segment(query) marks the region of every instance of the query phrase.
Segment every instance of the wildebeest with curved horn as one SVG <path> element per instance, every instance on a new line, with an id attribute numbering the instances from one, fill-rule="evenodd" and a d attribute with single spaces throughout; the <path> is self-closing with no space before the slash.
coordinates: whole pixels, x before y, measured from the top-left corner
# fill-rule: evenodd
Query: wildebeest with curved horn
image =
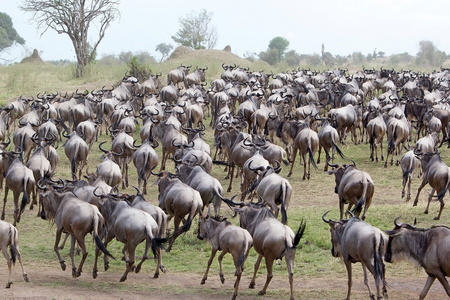
<path id="1" fill-rule="evenodd" d="M 336 182 L 335 191 L 339 196 L 340 218 L 341 220 L 343 217 L 344 209 L 344 205 L 348 203 L 347 211 L 349 211 L 354 204 L 356 206 L 352 211 L 358 218 L 364 206 L 364 210 L 360 219 L 365 220 L 365 215 L 371 203 L 374 192 L 374 183 L 370 176 L 367 172 L 361 171 L 356 168 L 356 164 L 354 160 L 352 165 L 345 164 L 341 166 L 337 164 L 329 164 L 334 170 L 328 172 L 328 174 L 335 174 L 335 184 Z"/>
<path id="2" fill-rule="evenodd" d="M 38 185 L 41 190 L 43 200 L 41 218 L 45 219 L 54 220 L 57 227 L 54 248 L 63 271 L 66 269 L 65 261 L 61 257 L 59 250 L 59 243 L 63 231 L 71 235 L 71 245 L 70 254 L 72 265 L 72 276 L 75 278 L 81 275 L 83 265 L 88 254 L 85 243 L 85 238 L 88 233 L 93 232 L 94 240 L 97 248 L 105 254 L 112 257 L 101 240 L 99 234 L 104 225 L 104 218 L 96 206 L 79 199 L 73 193 L 62 193 L 58 192 L 52 187 L 42 186 Z M 75 239 L 82 250 L 82 257 L 78 269 L 75 265 L 74 258 L 74 253 Z"/>
<path id="3" fill-rule="evenodd" d="M 388 243 L 388 238 L 382 231 L 361 220 L 357 217 L 353 217 L 349 219 L 333 220 L 327 220 L 325 217 L 329 211 L 322 216 L 323 221 L 329 224 L 330 228 L 332 247 L 331 251 L 333 256 L 342 258 L 346 267 L 348 276 L 348 287 L 346 300 L 349 300 L 352 286 L 352 263 L 361 262 L 364 273 L 364 282 L 368 288 L 371 299 L 376 299 L 370 288 L 367 276 L 367 268 L 372 274 L 375 281 L 377 292 L 377 299 L 382 299 L 380 288 L 382 288 L 383 295 L 387 298 L 387 291 L 386 287 L 384 257 Z"/>
<path id="4" fill-rule="evenodd" d="M 450 286 L 445 276 L 450 276 L 450 247 L 448 246 L 450 242 L 450 229 L 446 226 L 434 226 L 430 228 L 416 228 L 416 224 L 412 225 L 406 223 L 404 224 L 397 222 L 400 217 L 394 219 L 394 229 L 390 231 L 386 231 L 389 237 L 385 258 L 386 262 L 393 263 L 403 259 L 407 259 L 421 266 L 428 275 L 428 277 L 424 287 L 420 294 L 419 299 L 421 300 L 425 298 L 431 286 L 437 278 L 444 288 L 450 298 Z"/>
<path id="5" fill-rule="evenodd" d="M 244 268 L 244 264 L 248 256 L 250 249 L 253 244 L 253 240 L 250 234 L 247 230 L 232 224 L 228 220 L 217 217 L 211 217 L 207 215 L 199 217 L 199 228 L 197 237 L 202 240 L 205 238 L 210 240 L 212 246 L 212 250 L 205 273 L 200 284 L 205 284 L 210 267 L 215 255 L 218 250 L 223 251 L 218 257 L 220 269 L 219 277 L 223 285 L 225 279 L 222 270 L 222 260 L 225 254 L 230 253 L 233 257 L 233 259 L 236 270 L 235 274 L 236 278 L 232 300 L 236 299 L 240 281 Z"/>
<path id="6" fill-rule="evenodd" d="M 271 210 L 265 207 L 261 208 L 256 208 L 248 206 L 240 208 L 233 207 L 234 211 L 239 213 L 241 227 L 248 230 L 253 239 L 253 246 L 258 255 L 254 268 L 254 273 L 249 288 L 254 288 L 255 285 L 256 275 L 263 257 L 265 258 L 267 273 L 266 281 L 263 288 L 258 294 L 264 295 L 273 276 L 272 270 L 275 259 L 281 259 L 284 255 L 289 275 L 290 291 L 290 299 L 294 300 L 293 289 L 293 267 L 296 249 L 304 232 L 307 223 L 302 221 L 295 235 L 291 228 L 277 220 Z"/>

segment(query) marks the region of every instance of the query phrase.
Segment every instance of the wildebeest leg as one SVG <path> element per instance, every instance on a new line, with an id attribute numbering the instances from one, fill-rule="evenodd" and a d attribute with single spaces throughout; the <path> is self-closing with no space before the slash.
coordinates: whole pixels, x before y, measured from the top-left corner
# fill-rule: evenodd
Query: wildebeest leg
<path id="1" fill-rule="evenodd" d="M 9 193 L 9 189 L 6 185 L 5 189 L 5 193 L 3 203 L 3 207 L 2 211 L 1 220 L 4 220 L 5 218 L 5 208 L 7 199 L 8 191 Z"/>
<path id="2" fill-rule="evenodd" d="M 207 276 L 211 265 L 217 251 L 217 249 L 213 248 L 211 253 L 205 273 L 201 281 L 201 284 L 205 284 L 206 280 L 207 280 Z"/>
<path id="3" fill-rule="evenodd" d="M 428 275 L 430 276 L 428 277 L 424 287 L 420 294 L 419 299 L 419 300 L 423 300 L 427 294 L 430 288 L 434 282 L 436 278 L 436 277 Z M 450 297 L 450 295 L 449 293 L 446 289 L 447 295 L 448 293 Z"/>
<path id="4" fill-rule="evenodd" d="M 347 271 L 348 277 L 348 288 L 346 300 L 349 300 L 350 298 L 351 289 L 352 285 L 352 270 L 351 261 L 350 261 L 347 259 L 344 260 Z"/>
<path id="5" fill-rule="evenodd" d="M 424 186 L 429 182 L 427 180 L 424 176 L 424 179 L 418 189 L 418 190 L 415 200 L 413 204 L 413 206 L 417 206 L 418 201 L 419 197 L 419 195 Z"/>
<path id="6" fill-rule="evenodd" d="M 263 257 L 262 255 L 258 255 L 258 257 L 254 265 L 254 272 L 253 277 L 249 285 L 249 288 L 253 289 L 255 287 L 256 275 L 260 265 L 261 261 Z"/>
<path id="7" fill-rule="evenodd" d="M 77 241 L 79 246 L 80 246 L 82 253 L 82 257 L 81 261 L 77 270 L 75 269 L 75 276 L 73 277 L 78 277 L 81 275 L 83 266 L 85 261 L 88 254 L 85 244 L 85 237 L 83 236 L 77 237 L 75 241 L 75 237 L 73 235 L 71 246 L 71 254 L 73 266 L 73 271 L 74 269 L 74 267 L 73 254 L 76 241 Z M 72 274 L 73 276 L 74 274 L 74 273 Z"/>
<path id="8" fill-rule="evenodd" d="M 227 191 L 227 192 L 231 192 L 232 187 L 232 183 L 234 175 L 235 165 L 234 165 L 232 166 L 231 166 L 229 171 L 230 181 Z"/>
<path id="9" fill-rule="evenodd" d="M 222 285 L 225 281 L 225 280 L 222 270 L 222 260 L 224 256 L 224 255 L 228 253 L 227 251 L 223 250 L 219 256 L 218 258 L 219 264 L 219 275 Z"/>
<path id="10" fill-rule="evenodd" d="M 134 245 L 128 245 L 128 254 L 129 256 L 127 261 L 126 259 L 126 268 L 125 272 L 122 277 L 121 276 L 120 282 L 124 282 L 127 278 L 128 273 L 135 267 L 135 251 L 136 245 L 132 244 Z"/>
<path id="11" fill-rule="evenodd" d="M 362 263 L 362 266 L 364 274 L 364 283 L 367 287 L 369 291 L 369 294 L 371 299 L 375 299 L 375 295 L 372 292 L 370 287 L 368 277 L 367 270 L 368 267 L 369 269 L 370 265 L 367 266 L 367 269 L 366 267 L 364 263 Z M 374 271 L 372 267 L 371 269 L 373 270 L 370 270 L 373 275 L 374 273 Z M 377 285 L 378 294 L 379 296 L 379 285 Z"/>
<path id="12" fill-rule="evenodd" d="M 438 276 L 437 274 L 437 278 L 444 288 L 448 296 L 450 297 L 450 286 L 446 278 L 443 274 L 439 274 Z"/>
<path id="13" fill-rule="evenodd" d="M 320 159 L 321 151 L 322 147 L 319 145 L 318 153 L 319 151 L 317 163 L 318 165 L 320 163 Z M 326 155 L 327 160 L 328 159 L 328 155 Z M 326 152 L 326 150 L 324 149 L 325 154 Z"/>
<path id="14" fill-rule="evenodd" d="M 270 282 L 273 277 L 273 275 L 272 271 L 273 267 L 274 259 L 272 258 L 265 257 L 266 266 L 267 270 L 267 274 L 266 281 L 263 288 L 258 294 L 259 295 L 265 295 L 266 293 L 267 288 Z"/>
<path id="15" fill-rule="evenodd" d="M 9 272 L 8 281 L 6 285 L 6 288 L 10 288 L 10 287 L 12 283 L 11 277 L 12 269 L 12 261 L 10 256 L 8 253 L 7 249 L 7 245 L 5 244 L 3 244 L 1 248 L 2 251 L 5 258 L 7 262 Z"/>
<path id="16" fill-rule="evenodd" d="M 95 258 L 93 272 L 93 277 L 94 279 L 97 277 L 98 273 L 98 267 L 97 269 L 98 263 L 98 256 L 100 255 L 101 251 L 98 247 L 96 247 L 95 254 Z M 109 242 L 114 238 L 114 234 L 113 230 L 108 230 L 107 233 L 107 235 L 104 242 L 105 249 L 106 249 Z M 106 272 L 109 268 L 109 265 L 108 256 L 106 255 L 104 255 L 104 269 Z"/>
<path id="17" fill-rule="evenodd" d="M 435 220 L 439 220 L 442 212 L 445 205 L 445 204 L 442 198 L 440 200 L 439 198 L 440 205 L 440 209 L 438 215 L 433 219 Z"/>
<path id="18" fill-rule="evenodd" d="M 174 221 L 174 229 L 173 236 L 166 251 L 166 252 L 170 252 L 173 244 L 176 238 L 182 233 L 180 229 L 179 231 L 179 226 L 182 219 L 183 218 L 179 216 L 175 216 Z"/>
<path id="19" fill-rule="evenodd" d="M 285 258 L 289 276 L 290 290 L 290 300 L 294 300 L 293 285 L 293 278 L 294 272 L 293 268 L 295 257 L 295 249 L 291 249 L 293 248 L 286 250 Z"/>
<path id="20" fill-rule="evenodd" d="M 62 270 L 65 271 L 66 267 L 64 260 L 62 260 L 62 259 L 59 252 L 59 247 L 58 247 L 60 239 L 61 239 L 61 235 L 63 230 L 62 226 L 61 228 L 57 228 L 56 237 L 55 239 L 54 250 L 56 253 L 61 266 Z"/>
<path id="21" fill-rule="evenodd" d="M 290 161 L 291 165 L 290 171 L 289 172 L 287 176 L 288 177 L 290 177 L 292 174 L 295 161 L 297 154 L 297 148 L 295 145 L 293 148 L 292 159 L 292 161 Z"/>
<path id="22" fill-rule="evenodd" d="M 380 150 L 381 156 L 381 160 L 384 161 L 383 148 L 383 139 L 381 139 L 380 144 Z"/>
<path id="23" fill-rule="evenodd" d="M 10 249 L 12 250 L 10 251 L 14 251 L 16 256 L 19 261 L 22 271 L 23 279 L 24 277 L 25 282 L 27 282 L 29 281 L 27 275 L 27 274 L 24 269 L 18 243 L 17 235 L 16 233 L 15 237 L 12 237 L 12 240 L 13 238 L 17 239 L 13 242 L 13 240 L 11 242 L 10 248 L 11 247 L 15 248 L 15 250 Z M 16 246 L 12 246 L 12 244 L 16 244 L 14 245 Z"/>
<path id="24" fill-rule="evenodd" d="M 433 196 L 435 192 L 435 189 L 433 188 L 429 196 L 427 206 L 424 212 L 426 214 L 428 214 L 429 206 Z"/>

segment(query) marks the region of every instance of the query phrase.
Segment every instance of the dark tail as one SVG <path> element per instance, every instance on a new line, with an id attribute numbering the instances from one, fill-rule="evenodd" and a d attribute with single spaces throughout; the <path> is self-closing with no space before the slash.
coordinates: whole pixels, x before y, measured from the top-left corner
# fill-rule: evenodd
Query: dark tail
<path id="1" fill-rule="evenodd" d="M 21 214 L 24 210 L 26 206 L 29 202 L 29 197 L 27 189 L 29 182 L 30 179 L 28 178 L 26 178 L 26 182 L 24 179 L 23 185 L 24 189 L 20 209 Z"/>
<path id="2" fill-rule="evenodd" d="M 281 186 L 282 192 L 282 199 L 283 197 L 281 204 L 281 220 L 283 224 L 286 224 L 287 222 L 286 202 L 287 194 L 287 188 L 286 184 L 283 184 L 282 188 Z"/>
<path id="3" fill-rule="evenodd" d="M 403 174 L 403 179 L 406 180 L 408 178 L 411 171 L 412 170 L 406 170 Z"/>
<path id="4" fill-rule="evenodd" d="M 310 159 L 311 162 L 314 168 L 314 169 L 318 170 L 318 168 L 316 164 L 314 159 L 314 155 L 312 151 L 311 147 L 308 147 L 308 151 Z"/>
<path id="5" fill-rule="evenodd" d="M 341 150 L 335 142 L 333 140 L 333 146 L 336 150 L 336 151 L 340 157 L 344 159 L 346 158 L 345 156 Z"/>
<path id="6" fill-rule="evenodd" d="M 396 130 L 397 126 L 395 124 L 395 127 L 393 129 L 393 134 L 390 140 L 389 139 L 388 148 L 388 154 L 393 153 L 395 149 L 396 132 Z"/>
<path id="7" fill-rule="evenodd" d="M 387 292 L 385 288 L 386 283 L 384 275 L 385 273 L 385 267 L 382 258 L 380 254 L 380 253 L 384 252 L 382 250 L 384 247 L 384 240 L 380 233 L 380 243 L 377 249 L 376 236 L 373 237 L 374 251 L 374 274 L 373 274 L 377 288 L 382 282 L 384 287 L 383 290 L 383 294 L 386 294 Z"/>
<path id="8" fill-rule="evenodd" d="M 293 248 L 296 248 L 298 245 L 304 233 L 306 226 L 306 221 L 302 220 L 300 223 L 299 227 L 295 236 L 293 244 Z"/>
<path id="9" fill-rule="evenodd" d="M 15 244 L 16 238 L 15 233 L 16 235 L 16 230 L 11 227 L 10 228 L 9 234 L 10 236 L 10 248 L 11 260 L 13 264 L 14 265 L 15 265 L 16 259 L 16 254 L 18 253 L 17 249 L 14 244 Z"/>
<path id="10" fill-rule="evenodd" d="M 71 166 L 72 176 L 76 176 L 76 159 L 74 156 L 71 161 Z"/>
<path id="11" fill-rule="evenodd" d="M 101 251 L 106 255 L 110 257 L 115 260 L 114 256 L 108 251 L 98 235 L 96 233 L 94 236 L 94 240 L 96 245 L 99 249 Z"/>

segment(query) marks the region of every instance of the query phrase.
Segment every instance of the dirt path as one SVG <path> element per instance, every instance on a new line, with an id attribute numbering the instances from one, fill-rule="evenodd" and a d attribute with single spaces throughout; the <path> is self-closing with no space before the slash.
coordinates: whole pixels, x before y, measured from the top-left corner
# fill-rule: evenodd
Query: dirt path
<path id="1" fill-rule="evenodd" d="M 225 284 L 221 284 L 218 275 L 212 270 L 205 285 L 200 285 L 201 275 L 195 274 L 191 275 L 178 273 L 174 274 L 163 274 L 157 279 L 151 278 L 150 274 L 130 274 L 128 280 L 124 283 L 118 283 L 121 273 L 100 273 L 98 279 L 93 280 L 89 273 L 85 272 L 80 277 L 75 279 L 71 277 L 70 271 L 63 272 L 59 269 L 37 265 L 25 265 L 30 281 L 26 284 L 22 279 L 20 269 L 17 265 L 13 273 L 13 284 L 10 289 L 0 289 L 0 299 L 126 299 L 183 299 L 187 300 L 202 299 L 212 299 L 211 294 L 215 300 L 230 299 L 233 291 L 234 278 L 225 275 L 226 279 Z M 344 273 L 342 278 L 320 278 L 312 281 L 305 278 L 295 278 L 295 299 L 344 299 L 346 292 L 347 279 Z M 251 267 L 247 269 L 247 276 L 242 278 L 238 299 L 289 299 L 289 285 L 286 277 L 274 277 L 269 286 L 268 296 L 257 296 L 257 291 L 263 286 L 264 276 L 257 277 L 257 290 L 251 290 L 247 288 L 250 279 Z M 388 278 L 389 286 L 389 300 L 396 300 L 417 299 L 426 279 L 423 273 L 412 268 L 411 278 Z M 352 292 L 352 299 L 368 299 L 368 293 L 363 281 L 361 274 L 355 274 Z M 428 294 L 427 299 L 443 299 L 447 297 L 441 285 L 436 281 Z M 7 269 L 1 268 L 2 274 L 6 275 Z"/>

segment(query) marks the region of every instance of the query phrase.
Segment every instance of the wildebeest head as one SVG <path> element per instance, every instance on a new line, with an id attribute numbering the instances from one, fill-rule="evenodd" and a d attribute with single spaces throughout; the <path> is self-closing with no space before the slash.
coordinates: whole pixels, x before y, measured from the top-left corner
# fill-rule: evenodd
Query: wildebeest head
<path id="1" fill-rule="evenodd" d="M 404 240 L 408 238 L 408 232 L 413 231 L 423 231 L 423 229 L 416 228 L 416 218 L 413 225 L 406 223 L 399 223 L 397 222 L 400 217 L 394 218 L 394 225 L 395 225 L 394 229 L 386 232 L 389 237 L 386 254 L 385 253 L 385 258 L 386 262 L 392 263 L 404 257 L 406 252 L 405 245 L 413 246 L 414 240 Z"/>
<path id="2" fill-rule="evenodd" d="M 328 166 L 332 167 L 334 169 L 330 171 L 328 171 L 328 174 L 332 175 L 333 173 L 335 176 L 335 184 L 336 182 L 335 189 L 335 193 L 338 193 L 338 189 L 342 178 L 343 176 L 348 170 L 357 168 L 356 167 L 356 163 L 352 160 L 352 165 L 350 165 L 344 164 L 340 166 L 337 164 L 330 164 L 328 160 L 327 162 Z"/>
<path id="3" fill-rule="evenodd" d="M 329 220 L 324 217 L 330 212 L 328 210 L 322 217 L 323 221 L 329 224 L 330 228 L 331 238 L 332 247 L 331 252 L 334 258 L 335 257 L 340 257 L 341 255 L 341 248 L 340 241 L 344 230 L 347 223 L 348 223 L 349 219 L 335 220 Z"/>

